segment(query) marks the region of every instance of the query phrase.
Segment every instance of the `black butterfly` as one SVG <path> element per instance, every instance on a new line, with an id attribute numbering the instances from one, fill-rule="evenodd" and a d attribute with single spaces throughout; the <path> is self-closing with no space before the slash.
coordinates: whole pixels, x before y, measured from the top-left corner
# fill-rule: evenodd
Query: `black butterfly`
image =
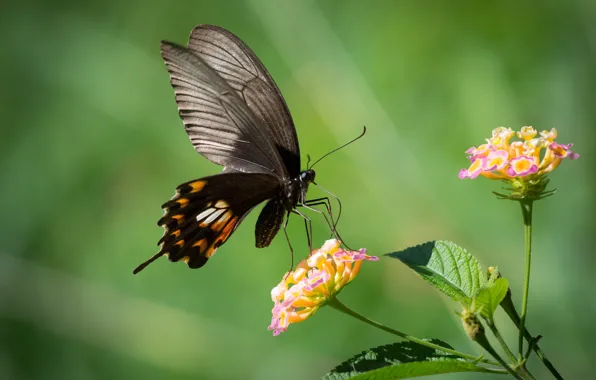
<path id="1" fill-rule="evenodd" d="M 250 48 L 231 32 L 217 26 L 199 25 L 192 30 L 187 48 L 164 40 L 161 44 L 161 53 L 169 73 L 180 115 L 188 135 L 197 152 L 216 164 L 224 166 L 223 173 L 188 182 L 179 186 L 174 197 L 163 205 L 165 214 L 157 223 L 165 229 L 164 235 L 158 243 L 161 247 L 158 253 L 135 269 L 136 274 L 164 253 L 172 261 L 185 261 L 190 268 L 201 268 L 220 246 L 224 244 L 246 215 L 259 203 L 269 200 L 258 217 L 255 233 L 257 247 L 267 247 L 279 230 L 284 220 L 300 204 L 304 204 L 308 185 L 316 179 L 314 169 L 300 171 L 300 154 L 296 131 L 288 108 L 280 92 L 269 73 Z"/>

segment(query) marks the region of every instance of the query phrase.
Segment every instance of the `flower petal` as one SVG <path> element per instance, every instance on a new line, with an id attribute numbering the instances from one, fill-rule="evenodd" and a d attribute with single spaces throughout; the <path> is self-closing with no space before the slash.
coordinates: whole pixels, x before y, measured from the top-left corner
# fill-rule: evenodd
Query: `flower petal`
<path id="1" fill-rule="evenodd" d="M 552 142 L 548 147 L 557 157 L 564 158 L 576 159 L 580 156 L 569 149 L 574 145 L 572 144 L 559 144 L 555 142 Z"/>
<path id="2" fill-rule="evenodd" d="M 538 172 L 538 166 L 534 161 L 534 157 L 521 156 L 511 160 L 510 165 L 508 169 L 508 174 L 512 177 L 521 177 Z"/>
<path id="3" fill-rule="evenodd" d="M 485 171 L 492 171 L 497 170 L 497 171 L 502 169 L 509 163 L 508 158 L 509 160 L 509 154 L 507 150 L 497 150 L 490 152 L 487 158 L 484 163 L 485 167 L 482 169 Z"/>
<path id="4" fill-rule="evenodd" d="M 482 157 L 480 158 L 476 158 L 468 170 L 469 178 L 471 179 L 475 179 L 483 170 L 483 169 L 486 165 L 487 158 L 486 157 Z"/>
<path id="5" fill-rule="evenodd" d="M 537 135 L 537 131 L 531 126 L 525 126 L 521 128 L 521 129 L 517 134 L 518 137 L 527 141 L 527 140 L 531 140 L 533 138 Z"/>
<path id="6" fill-rule="evenodd" d="M 328 239 L 319 250 L 328 253 L 332 253 L 334 252 L 340 247 L 341 243 L 339 240 L 335 239 Z"/>
<path id="7" fill-rule="evenodd" d="M 558 134 L 556 129 L 554 128 L 553 128 L 549 131 L 544 130 L 540 132 L 541 137 L 542 137 L 549 142 L 553 142 L 556 138 Z"/>

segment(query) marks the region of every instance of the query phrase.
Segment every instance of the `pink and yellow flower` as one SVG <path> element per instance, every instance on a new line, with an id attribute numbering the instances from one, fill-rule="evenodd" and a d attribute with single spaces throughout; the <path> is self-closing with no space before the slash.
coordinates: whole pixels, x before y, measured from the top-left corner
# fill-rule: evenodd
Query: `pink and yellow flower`
<path id="1" fill-rule="evenodd" d="M 367 255 L 364 247 L 358 251 L 347 251 L 340 248 L 340 241 L 332 239 L 327 241 L 320 249 L 313 251 L 309 257 L 298 264 L 295 270 L 287 273 L 284 278 L 271 292 L 272 299 L 274 303 L 272 311 L 272 320 L 268 329 L 273 331 L 274 337 L 285 331 L 290 324 L 303 321 L 315 313 L 318 309 L 334 299 L 339 292 L 356 277 L 364 260 L 375 261 L 379 258 Z"/>
<path id="2" fill-rule="evenodd" d="M 554 141 L 557 136 L 557 132 L 554 128 L 549 131 L 543 131 L 537 136 L 538 132 L 530 126 L 524 126 L 517 134 L 509 128 L 500 127 L 493 130 L 492 137 L 487 139 L 487 144 L 483 144 L 478 147 L 472 147 L 466 151 L 471 162 L 469 169 L 462 169 L 457 176 L 462 179 L 468 178 L 473 179 L 480 175 L 490 179 L 513 180 L 532 180 L 552 171 L 559 165 L 563 158 L 576 159 L 580 156 L 571 151 L 572 144 L 559 144 Z M 515 134 L 521 140 L 509 142 Z"/>

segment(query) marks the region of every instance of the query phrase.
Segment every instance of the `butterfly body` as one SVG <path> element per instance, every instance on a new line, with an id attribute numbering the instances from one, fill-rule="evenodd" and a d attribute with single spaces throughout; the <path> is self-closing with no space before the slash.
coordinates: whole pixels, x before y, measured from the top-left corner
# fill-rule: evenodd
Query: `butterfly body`
<path id="1" fill-rule="evenodd" d="M 308 189 L 308 185 L 313 182 L 315 177 L 315 172 L 311 168 L 300 173 L 300 175 L 296 177 L 289 179 L 286 183 L 284 187 L 283 197 L 284 203 L 287 209 L 291 210 L 297 205 L 299 201 L 304 202 L 306 199 L 306 194 Z"/>
<path id="2" fill-rule="evenodd" d="M 165 255 L 172 261 L 184 261 L 192 268 L 200 268 L 232 234 L 247 214 L 260 203 L 267 201 L 258 218 L 255 230 L 256 247 L 265 247 L 269 245 L 290 213 L 305 200 L 309 184 L 314 182 L 315 172 L 311 169 L 300 171 L 300 154 L 296 130 L 284 99 L 267 70 L 247 45 L 229 31 L 213 25 L 198 25 L 191 33 L 187 48 L 164 40 L 161 45 L 161 50 L 176 97 L 179 113 L 191 142 L 199 154 L 225 168 L 222 173 L 188 182 L 178 186 L 175 196 L 162 206 L 166 213 L 157 223 L 166 230 L 159 243 L 160 249 L 158 253 L 135 269 L 133 273 L 137 273 L 160 256 Z"/>

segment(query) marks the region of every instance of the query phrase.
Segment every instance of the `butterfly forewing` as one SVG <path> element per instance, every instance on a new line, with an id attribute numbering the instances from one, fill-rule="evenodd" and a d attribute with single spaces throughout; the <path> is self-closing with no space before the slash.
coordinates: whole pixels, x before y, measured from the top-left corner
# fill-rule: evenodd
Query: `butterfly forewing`
<path id="1" fill-rule="evenodd" d="M 291 177 L 298 175 L 300 168 L 300 156 L 297 135 L 288 107 L 282 95 L 271 76 L 253 51 L 242 41 L 232 33 L 220 27 L 209 25 L 199 25 L 192 30 L 189 40 L 188 48 L 199 56 L 225 80 L 235 90 L 257 117 L 261 119 L 271 134 L 278 150 Z"/>
<path id="2" fill-rule="evenodd" d="M 172 43 L 162 42 L 162 56 L 169 72 L 172 86 L 174 88 L 180 116 L 184 123 L 186 131 L 196 150 L 211 161 L 220 165 L 228 166 L 239 171 L 257 173 L 271 173 L 281 177 L 287 177 L 287 171 L 268 129 L 263 127 L 263 123 L 237 94 L 235 90 L 201 58 L 187 49 Z"/>

